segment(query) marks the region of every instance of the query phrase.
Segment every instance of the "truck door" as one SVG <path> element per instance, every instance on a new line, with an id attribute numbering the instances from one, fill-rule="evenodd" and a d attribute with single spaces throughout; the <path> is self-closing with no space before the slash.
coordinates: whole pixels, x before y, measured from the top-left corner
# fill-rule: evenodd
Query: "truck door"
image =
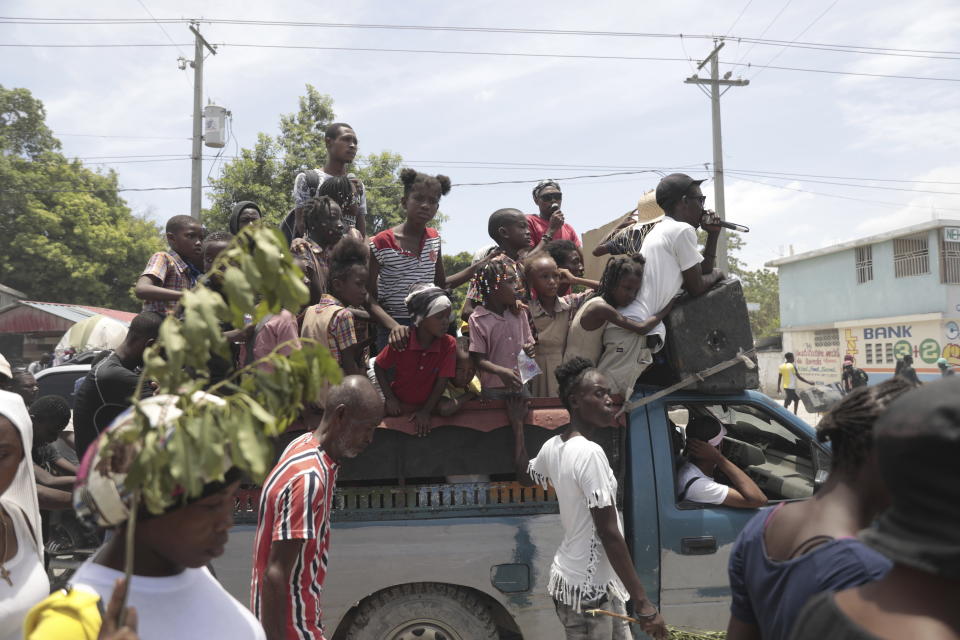
<path id="1" fill-rule="evenodd" d="M 677 501 L 683 488 L 676 485 L 676 471 L 685 460 L 681 457 L 685 427 L 690 416 L 703 411 L 712 414 L 724 423 L 728 431 L 722 450 L 727 457 L 750 475 L 767 496 L 771 506 L 779 501 L 805 499 L 813 494 L 817 460 L 825 459 L 810 427 L 747 395 L 728 400 L 692 394 L 688 396 L 672 396 L 647 406 L 654 460 L 660 527 L 661 557 L 661 582 L 660 601 L 667 623 L 693 629 L 724 630 L 728 621 L 730 594 L 727 573 L 727 564 L 732 545 L 740 531 L 756 511 Z"/>

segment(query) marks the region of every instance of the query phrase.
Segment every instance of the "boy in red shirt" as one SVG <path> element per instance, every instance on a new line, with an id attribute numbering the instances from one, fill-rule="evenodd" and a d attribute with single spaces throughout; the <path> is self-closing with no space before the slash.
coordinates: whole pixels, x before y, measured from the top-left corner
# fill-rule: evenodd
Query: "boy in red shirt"
<path id="1" fill-rule="evenodd" d="M 456 376 L 456 339 L 446 333 L 451 319 L 452 303 L 443 290 L 433 285 L 419 284 L 413 286 L 405 301 L 413 326 L 406 349 L 398 351 L 388 344 L 375 359 L 376 378 L 384 395 L 386 415 L 397 416 L 412 410 L 411 420 L 415 420 L 418 437 L 426 436 L 430 428 L 430 415 L 436 409 L 449 380 Z M 393 376 L 387 376 L 392 368 Z"/>

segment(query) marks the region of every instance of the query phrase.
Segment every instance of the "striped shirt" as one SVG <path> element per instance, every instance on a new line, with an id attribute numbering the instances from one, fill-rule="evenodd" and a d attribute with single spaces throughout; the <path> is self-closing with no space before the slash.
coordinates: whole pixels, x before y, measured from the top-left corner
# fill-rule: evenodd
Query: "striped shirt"
<path id="1" fill-rule="evenodd" d="M 409 319 L 409 314 L 404 301 L 412 285 L 420 283 L 434 284 L 436 277 L 436 263 L 440 256 L 440 236 L 434 228 L 427 228 L 421 240 L 420 252 L 416 255 L 408 252 L 401 247 L 392 229 L 388 229 L 371 238 L 370 248 L 379 265 L 379 274 L 377 282 L 378 301 L 390 316 L 396 319 Z"/>
<path id="2" fill-rule="evenodd" d="M 301 551 L 289 577 L 287 599 L 290 608 L 284 613 L 287 627 L 283 637 L 302 640 L 325 640 L 322 627 L 320 598 L 327 569 L 330 538 L 330 520 L 335 482 L 339 466 L 319 446 L 314 434 L 310 432 L 291 442 L 264 483 L 259 508 L 251 588 L 251 609 L 259 619 L 263 620 L 262 599 L 271 546 L 274 541 L 303 540 Z"/>

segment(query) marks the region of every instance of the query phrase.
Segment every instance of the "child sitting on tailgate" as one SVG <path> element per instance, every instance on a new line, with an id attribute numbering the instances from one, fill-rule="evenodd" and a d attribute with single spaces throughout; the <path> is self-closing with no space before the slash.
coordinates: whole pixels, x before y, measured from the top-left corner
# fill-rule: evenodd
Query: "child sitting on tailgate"
<path id="1" fill-rule="evenodd" d="M 415 284 L 404 300 L 412 323 L 407 346 L 402 352 L 387 344 L 376 358 L 374 367 L 378 384 L 384 396 L 386 414 L 392 417 L 411 412 L 411 420 L 415 421 L 418 437 L 426 436 L 430 429 L 430 416 L 436 409 L 449 380 L 456 376 L 456 339 L 446 333 L 451 317 L 452 303 L 443 290 L 431 284 Z"/>

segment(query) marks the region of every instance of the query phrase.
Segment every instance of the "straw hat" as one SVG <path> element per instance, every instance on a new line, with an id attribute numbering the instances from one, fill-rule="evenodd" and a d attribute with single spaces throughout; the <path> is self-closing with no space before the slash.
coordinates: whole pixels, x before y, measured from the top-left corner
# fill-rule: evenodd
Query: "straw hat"
<path id="1" fill-rule="evenodd" d="M 636 209 L 631 213 L 631 217 L 642 223 L 649 223 L 659 221 L 665 214 L 662 208 L 657 204 L 654 190 L 650 190 L 642 195 L 638 201 Z"/>

